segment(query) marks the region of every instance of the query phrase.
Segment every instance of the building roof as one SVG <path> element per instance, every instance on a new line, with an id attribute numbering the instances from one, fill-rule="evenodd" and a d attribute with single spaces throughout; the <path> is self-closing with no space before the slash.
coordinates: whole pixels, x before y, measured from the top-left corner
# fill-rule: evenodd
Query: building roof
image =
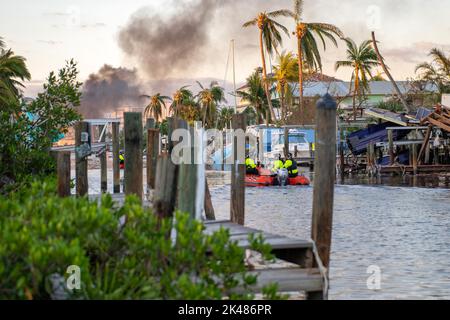
<path id="1" fill-rule="evenodd" d="M 311 82 L 305 82 L 304 89 L 304 97 L 313 97 L 319 95 L 321 96 L 328 93 L 336 97 L 343 97 L 349 94 L 351 82 L 331 81 L 313 81 Z M 369 81 L 369 95 L 382 95 L 387 96 L 396 94 L 393 84 L 389 81 Z M 407 81 L 396 81 L 397 84 L 402 94 L 406 94 L 413 89 L 411 83 Z M 438 88 L 433 84 L 429 83 L 424 86 L 424 90 L 430 92 L 437 92 Z M 294 90 L 294 96 L 299 96 L 298 85 Z"/>

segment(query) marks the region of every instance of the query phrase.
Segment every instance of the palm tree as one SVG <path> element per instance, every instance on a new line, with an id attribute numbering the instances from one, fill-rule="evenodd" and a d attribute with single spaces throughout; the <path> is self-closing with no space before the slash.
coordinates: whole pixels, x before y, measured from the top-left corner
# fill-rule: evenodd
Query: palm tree
<path id="1" fill-rule="evenodd" d="M 190 86 L 184 86 L 180 88 L 173 94 L 173 101 L 171 105 L 170 104 L 170 109 L 175 116 L 178 116 L 181 111 L 182 108 L 187 105 L 190 105 L 192 100 L 193 100 L 194 95 L 191 91 L 187 89 Z"/>
<path id="2" fill-rule="evenodd" d="M 278 65 L 274 67 L 274 75 L 273 79 L 277 84 L 276 89 L 280 97 L 280 105 L 282 114 L 281 118 L 285 123 L 287 114 L 287 109 L 285 104 L 286 100 L 286 96 L 290 95 L 292 92 L 289 82 L 295 81 L 297 77 L 298 73 L 298 62 L 295 58 L 291 51 L 287 53 L 282 53 L 278 58 Z"/>
<path id="3" fill-rule="evenodd" d="M 371 79 L 371 81 L 386 81 L 386 80 L 383 76 L 381 71 L 377 71 L 376 75 L 374 75 Z"/>
<path id="4" fill-rule="evenodd" d="M 282 44 L 282 39 L 279 28 L 289 36 L 287 28 L 272 19 L 281 16 L 288 17 L 293 15 L 290 10 L 277 10 L 270 12 L 260 12 L 257 17 L 243 24 L 243 27 L 257 26 L 259 30 L 259 44 L 262 62 L 263 74 L 263 82 L 268 104 L 272 119 L 275 119 L 275 115 L 271 101 L 271 99 L 269 87 L 264 49 L 268 52 L 269 55 L 272 55 L 274 50 L 277 51 L 276 48 Z"/>
<path id="5" fill-rule="evenodd" d="M 436 85 L 439 89 L 440 93 L 444 93 L 448 90 L 450 82 L 450 57 L 447 57 L 444 52 L 436 48 L 433 48 L 428 55 L 432 57 L 432 61 L 430 63 L 424 62 L 416 66 L 416 72 L 419 72 L 419 78 L 426 81 L 430 82 Z"/>
<path id="6" fill-rule="evenodd" d="M 254 108 L 257 116 L 257 121 L 260 125 L 266 116 L 267 102 L 267 98 L 265 94 L 263 82 L 260 70 L 255 70 L 246 80 L 246 90 L 238 90 L 236 93 L 237 95 L 250 104 L 250 106 Z"/>
<path id="7" fill-rule="evenodd" d="M 363 41 L 358 47 L 354 41 L 349 38 L 345 39 L 347 46 L 347 60 L 341 61 L 336 61 L 335 68 L 336 72 L 341 67 L 349 67 L 353 68 L 351 82 L 354 82 L 353 99 L 353 108 L 354 120 L 356 120 L 356 96 L 360 97 L 363 94 L 368 90 L 368 79 L 372 77 L 371 70 L 379 65 L 376 53 L 371 45 L 372 41 L 370 40 Z"/>
<path id="8" fill-rule="evenodd" d="M 214 123 L 217 107 L 221 102 L 226 102 L 224 91 L 223 87 L 220 87 L 217 81 L 211 81 L 209 88 L 204 87 L 201 83 L 197 81 L 197 83 L 201 89 L 196 96 L 200 105 L 202 108 L 202 120 L 203 126 L 209 125 L 210 126 Z"/>
<path id="9" fill-rule="evenodd" d="M 0 104 L 6 104 L 11 101 L 17 99 L 21 92 L 21 90 L 24 86 L 21 81 L 30 80 L 31 76 L 25 62 L 25 58 L 20 56 L 16 56 L 11 49 L 5 50 L 5 44 L 0 37 Z"/>
<path id="10" fill-rule="evenodd" d="M 231 125 L 232 117 L 234 113 L 234 108 L 232 107 L 223 107 L 225 108 L 221 108 L 221 109 L 218 116 L 218 129 L 231 128 Z"/>
<path id="11" fill-rule="evenodd" d="M 334 25 L 325 23 L 310 23 L 302 21 L 303 8 L 304 0 L 294 0 L 294 11 L 293 16 L 295 20 L 296 26 L 295 32 L 293 33 L 297 38 L 298 61 L 299 69 L 298 67 L 299 96 L 301 112 L 303 116 L 303 92 L 304 86 L 303 81 L 305 69 L 318 70 L 322 70 L 322 63 L 317 43 L 316 36 L 320 39 L 323 45 L 324 50 L 326 50 L 326 44 L 325 39 L 330 40 L 337 48 L 337 41 L 335 37 L 343 38 L 344 36 L 343 32 Z"/>
<path id="12" fill-rule="evenodd" d="M 171 100 L 171 98 L 167 96 L 162 96 L 158 93 L 152 96 L 147 95 L 143 95 L 141 96 L 150 99 L 149 103 L 146 107 L 144 113 L 145 116 L 152 116 L 155 120 L 158 123 L 161 118 L 162 120 L 162 111 L 165 106 L 165 100 Z"/>

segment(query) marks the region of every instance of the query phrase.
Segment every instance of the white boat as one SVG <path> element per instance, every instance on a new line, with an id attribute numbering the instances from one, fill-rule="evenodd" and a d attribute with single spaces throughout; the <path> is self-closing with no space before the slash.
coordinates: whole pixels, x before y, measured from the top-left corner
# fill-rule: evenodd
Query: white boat
<path id="1" fill-rule="evenodd" d="M 302 158 L 306 158 L 310 157 L 310 145 L 308 141 L 305 133 L 295 129 L 289 129 L 289 152 L 295 157 L 295 150 L 297 150 L 297 157 Z M 279 130 L 272 133 L 272 147 L 270 152 L 265 152 L 264 156 L 270 159 L 276 159 L 279 154 L 284 158 L 284 139 L 285 139 L 283 130 Z"/>

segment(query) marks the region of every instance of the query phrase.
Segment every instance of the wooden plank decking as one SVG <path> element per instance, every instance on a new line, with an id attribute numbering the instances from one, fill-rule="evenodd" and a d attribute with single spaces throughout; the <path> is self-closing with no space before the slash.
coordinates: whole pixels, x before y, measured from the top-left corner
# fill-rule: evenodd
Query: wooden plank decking
<path id="1" fill-rule="evenodd" d="M 277 283 L 279 292 L 304 292 L 307 298 L 320 299 L 327 299 L 324 277 L 317 268 L 313 268 L 314 263 L 313 244 L 311 241 L 293 239 L 268 233 L 260 230 L 239 225 L 226 220 L 219 221 L 205 221 L 205 233 L 210 234 L 222 228 L 228 229 L 230 233 L 230 237 L 231 241 L 236 241 L 239 246 L 246 249 L 250 246 L 248 239 L 249 234 L 261 234 L 267 244 L 271 244 L 272 252 L 279 262 L 265 269 L 263 268 L 250 272 L 258 275 L 258 284 L 250 288 L 251 291 L 256 293 L 261 292 L 262 287 L 270 283 Z"/>

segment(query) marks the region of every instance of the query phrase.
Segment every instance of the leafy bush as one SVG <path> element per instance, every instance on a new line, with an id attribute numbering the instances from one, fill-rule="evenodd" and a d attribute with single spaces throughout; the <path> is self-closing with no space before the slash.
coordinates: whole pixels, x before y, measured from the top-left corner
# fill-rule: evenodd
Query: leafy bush
<path id="1" fill-rule="evenodd" d="M 249 294 L 237 294 L 232 292 L 237 286 L 246 287 L 256 282 L 255 276 L 248 274 L 244 259 L 244 250 L 231 241 L 228 231 L 223 229 L 211 235 L 203 234 L 203 225 L 178 212 L 173 223 L 169 220 L 158 221 L 149 209 L 144 209 L 136 198 L 128 197 L 122 208 L 117 208 L 109 195 L 104 195 L 99 203 L 83 198 L 59 198 L 54 194 L 55 187 L 54 182 L 34 182 L 28 191 L 10 194 L 8 198 L 0 198 L 0 295 L 0 299 L 47 299 L 58 298 L 58 282 L 65 288 L 66 279 L 71 275 L 65 272 L 69 265 L 78 265 L 81 271 L 81 289 L 71 291 L 64 289 L 59 294 L 59 298 L 80 299 L 220 299 L 224 297 L 248 299 L 254 297 Z M 269 259 L 270 247 L 262 242 L 262 238 L 254 237 L 250 240 L 254 249 L 260 251 Z M 270 298 L 276 298 L 277 294 L 272 286 L 265 289 Z M 176 241 L 172 241 L 169 233 L 176 232 Z"/>
<path id="2" fill-rule="evenodd" d="M 57 73 L 51 72 L 44 86 L 44 90 L 33 102 L 11 102 L 8 108 L 0 109 L 0 126 L 2 130 L 0 137 L 0 192 L 5 184 L 4 180 L 21 183 L 27 180 L 29 175 L 46 175 L 53 170 L 53 162 L 49 154 L 49 150 L 55 140 L 60 138 L 74 122 L 82 118 L 75 109 L 80 103 L 81 93 L 80 89 L 81 85 L 76 79 L 78 73 L 75 61 L 69 61 L 66 66 Z"/>

